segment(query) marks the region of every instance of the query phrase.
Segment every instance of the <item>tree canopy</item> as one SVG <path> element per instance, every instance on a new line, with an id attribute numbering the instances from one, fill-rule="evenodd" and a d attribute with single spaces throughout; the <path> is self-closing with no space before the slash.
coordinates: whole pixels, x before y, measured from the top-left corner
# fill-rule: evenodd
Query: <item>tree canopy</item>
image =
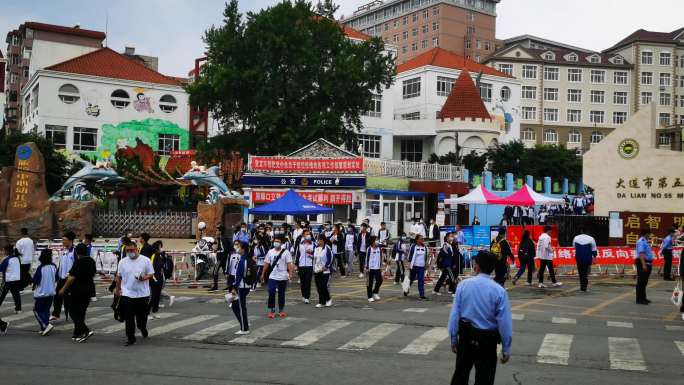
<path id="1" fill-rule="evenodd" d="M 233 0 L 225 6 L 223 25 L 206 30 L 204 38 L 207 48 L 207 60 L 197 80 L 188 86 L 191 103 L 200 107 L 207 107 L 226 130 L 225 134 L 232 146 L 242 151 L 266 155 L 290 152 L 318 138 L 324 138 L 339 144 L 348 141 L 350 132 L 361 128 L 360 114 L 370 106 L 373 92 L 377 93 L 392 84 L 395 70 L 393 57 L 386 54 L 383 41 L 377 37 L 361 41 L 348 39 L 341 26 L 330 17 L 337 7 L 329 0 L 318 3 L 316 7 L 303 0 L 285 1 L 256 13 L 238 14 L 238 0 Z"/>

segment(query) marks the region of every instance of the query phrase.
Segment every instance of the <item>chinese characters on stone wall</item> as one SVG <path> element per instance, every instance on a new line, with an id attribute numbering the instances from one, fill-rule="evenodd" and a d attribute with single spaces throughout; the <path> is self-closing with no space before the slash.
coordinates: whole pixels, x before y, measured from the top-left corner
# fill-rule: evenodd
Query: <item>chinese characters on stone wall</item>
<path id="1" fill-rule="evenodd" d="M 623 212 L 619 214 L 623 222 L 624 232 L 623 230 L 624 244 L 631 245 L 635 245 L 638 239 L 641 229 L 647 229 L 656 237 L 654 244 L 658 245 L 660 240 L 666 236 L 668 230 L 674 227 L 676 228 L 684 226 L 684 213 L 679 214 L 667 213 L 637 213 Z"/>
<path id="2" fill-rule="evenodd" d="M 684 183 L 681 177 L 653 176 L 626 178 L 620 177 L 615 184 L 616 195 L 618 199 L 680 199 L 684 200 Z"/>
<path id="3" fill-rule="evenodd" d="M 13 208 L 24 208 L 28 207 L 27 198 L 29 182 L 29 174 L 25 172 L 18 171 L 16 176 L 14 201 L 10 202 Z M 17 165 L 17 170 L 23 170 L 28 169 L 29 165 L 29 160 L 18 160 Z"/>

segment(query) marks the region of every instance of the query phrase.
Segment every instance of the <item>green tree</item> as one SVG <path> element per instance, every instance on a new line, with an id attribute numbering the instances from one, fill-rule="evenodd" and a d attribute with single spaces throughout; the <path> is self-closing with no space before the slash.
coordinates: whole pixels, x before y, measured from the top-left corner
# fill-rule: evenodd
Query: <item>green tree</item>
<path id="1" fill-rule="evenodd" d="M 51 142 L 47 140 L 41 135 L 30 133 L 11 133 L 0 138 L 0 167 L 9 166 L 13 166 L 17 147 L 22 144 L 28 142 L 34 142 L 44 156 L 46 172 L 45 179 L 48 194 L 52 194 L 60 188 L 68 176 L 66 172 L 70 169 L 71 164 L 62 153 L 56 150 Z"/>
<path id="2" fill-rule="evenodd" d="M 515 175 L 520 175 L 521 169 L 521 164 L 524 165 L 525 147 L 521 141 L 513 141 L 508 143 L 498 144 L 487 151 L 487 157 L 490 162 L 489 170 L 496 175 L 503 175 L 509 171 Z"/>
<path id="3" fill-rule="evenodd" d="M 485 153 L 480 154 L 473 149 L 471 152 L 461 157 L 461 162 L 464 168 L 469 170 L 472 173 L 479 174 L 483 172 L 488 163 L 487 154 Z"/>
<path id="4" fill-rule="evenodd" d="M 574 150 L 570 150 L 554 145 L 538 145 L 532 148 L 526 148 L 519 140 L 495 146 L 487 151 L 487 156 L 489 163 L 489 170 L 496 175 L 503 175 L 510 172 L 517 176 L 531 175 L 536 178 L 551 177 L 555 179 L 565 178 L 572 179 L 580 179 L 582 172 L 582 163 L 581 158 L 577 156 Z"/>
<path id="5" fill-rule="evenodd" d="M 324 1 L 316 9 L 309 3 L 302 0 L 282 2 L 257 13 L 247 13 L 245 21 L 238 12 L 237 0 L 232 0 L 225 8 L 223 25 L 206 30 L 204 40 L 207 45 L 207 62 L 196 82 L 188 86 L 191 104 L 209 108 L 222 125 L 230 130 L 225 134 L 235 142 L 232 146 L 246 152 L 265 154 L 288 153 L 318 138 L 325 138 L 335 143 L 349 142 L 351 131 L 356 131 L 361 127 L 360 114 L 370 106 L 372 92 L 380 93 L 383 88 L 391 85 L 395 71 L 393 59 L 384 53 L 384 43 L 379 37 L 360 42 L 348 39 L 340 25 L 329 17 L 337 7 L 330 1 Z"/>

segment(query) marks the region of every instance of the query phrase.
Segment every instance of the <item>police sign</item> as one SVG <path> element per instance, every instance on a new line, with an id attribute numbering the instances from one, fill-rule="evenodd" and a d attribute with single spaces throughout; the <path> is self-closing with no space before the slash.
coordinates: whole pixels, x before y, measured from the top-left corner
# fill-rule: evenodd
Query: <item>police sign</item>
<path id="1" fill-rule="evenodd" d="M 286 175 L 265 175 L 245 174 L 241 181 L 243 185 L 248 186 L 288 187 L 331 188 L 364 188 L 366 184 L 366 180 L 365 176 L 338 176 L 312 175 L 308 176 L 294 175 L 290 176 Z"/>

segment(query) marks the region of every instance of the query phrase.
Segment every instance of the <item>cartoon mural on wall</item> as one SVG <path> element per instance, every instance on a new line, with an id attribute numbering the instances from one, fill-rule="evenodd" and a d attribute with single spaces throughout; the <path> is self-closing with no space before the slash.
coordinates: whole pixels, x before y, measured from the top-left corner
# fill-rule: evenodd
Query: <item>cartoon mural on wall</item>
<path id="1" fill-rule="evenodd" d="M 94 105 L 90 103 L 88 103 L 86 108 L 85 110 L 86 114 L 90 116 L 97 117 L 100 115 L 100 109 L 99 105 L 96 104 Z"/>
<path id="2" fill-rule="evenodd" d="M 507 109 L 503 99 L 499 98 L 495 101 L 492 113 L 494 120 L 498 123 L 500 131 L 505 132 L 510 132 L 511 125 L 514 121 L 514 115 L 512 114 L 518 115 L 518 108 Z M 498 110 L 501 114 L 495 114 Z"/>
<path id="3" fill-rule="evenodd" d="M 95 117 L 99 117 L 101 112 L 100 105 L 100 92 L 96 89 L 93 88 L 85 90 L 84 89 L 82 102 L 84 107 L 85 113 L 89 116 Z"/>
<path id="4" fill-rule="evenodd" d="M 136 98 L 133 103 L 134 109 L 139 112 L 144 112 L 153 113 L 154 111 L 151 98 L 146 96 L 144 88 L 137 87 L 133 89 L 136 95 Z"/>

